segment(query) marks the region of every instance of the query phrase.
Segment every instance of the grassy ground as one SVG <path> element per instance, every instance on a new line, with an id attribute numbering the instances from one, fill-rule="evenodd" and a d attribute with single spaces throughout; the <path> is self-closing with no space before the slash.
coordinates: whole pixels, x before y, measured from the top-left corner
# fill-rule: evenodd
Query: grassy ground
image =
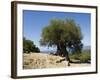
<path id="1" fill-rule="evenodd" d="M 68 62 L 64 60 L 64 57 L 56 56 L 42 53 L 32 53 L 28 54 L 24 53 L 23 56 L 23 68 L 26 69 L 33 69 L 46 68 L 58 68 L 69 67 L 68 64 Z M 88 66 L 91 64 L 85 63 L 72 63 L 71 62 L 70 67 L 83 66 Z"/>

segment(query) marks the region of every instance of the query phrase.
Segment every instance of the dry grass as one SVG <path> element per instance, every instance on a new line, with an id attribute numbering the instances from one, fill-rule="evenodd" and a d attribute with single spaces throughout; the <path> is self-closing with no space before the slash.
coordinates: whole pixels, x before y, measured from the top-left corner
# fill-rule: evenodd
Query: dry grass
<path id="1" fill-rule="evenodd" d="M 24 55 L 23 59 L 24 57 L 23 61 L 24 60 L 23 64 L 23 68 L 26 69 L 33 69 L 46 68 L 57 68 L 64 67 L 68 67 L 68 62 L 66 61 L 58 62 L 63 59 L 65 59 L 63 57 L 51 55 L 42 53 L 32 53 L 28 54 L 24 53 L 23 57 Z M 86 66 L 90 64 L 73 64 L 75 63 L 71 64 L 71 66 Z"/>

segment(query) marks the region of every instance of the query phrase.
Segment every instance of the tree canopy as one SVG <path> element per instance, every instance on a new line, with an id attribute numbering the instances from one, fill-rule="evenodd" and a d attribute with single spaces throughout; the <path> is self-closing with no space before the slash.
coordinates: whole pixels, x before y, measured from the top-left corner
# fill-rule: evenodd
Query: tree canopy
<path id="1" fill-rule="evenodd" d="M 29 40 L 24 37 L 23 40 L 23 52 L 25 53 L 36 52 L 40 52 L 39 48 L 37 47 L 36 46 L 33 42 L 34 41 Z"/>
<path id="2" fill-rule="evenodd" d="M 42 46 L 46 46 L 50 47 L 55 46 L 57 47 L 57 51 L 56 54 L 61 55 L 67 56 L 67 60 L 69 60 L 68 57 L 68 52 L 67 48 L 73 48 L 75 52 L 80 53 L 83 45 L 81 41 L 83 37 L 82 34 L 80 27 L 73 19 L 68 19 L 64 20 L 60 19 L 52 19 L 50 22 L 50 24 L 43 28 L 41 38 L 40 43 Z"/>

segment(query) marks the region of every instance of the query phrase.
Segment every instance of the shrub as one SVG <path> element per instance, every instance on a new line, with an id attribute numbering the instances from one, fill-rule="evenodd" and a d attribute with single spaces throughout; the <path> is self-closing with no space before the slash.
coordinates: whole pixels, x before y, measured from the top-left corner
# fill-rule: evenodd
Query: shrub
<path id="1" fill-rule="evenodd" d="M 90 52 L 86 51 L 83 51 L 83 52 L 79 54 L 75 53 L 76 54 L 70 54 L 69 56 L 71 60 L 80 60 L 80 63 L 87 63 L 91 60 L 91 56 Z"/>
<path id="2" fill-rule="evenodd" d="M 80 57 L 80 61 L 83 62 L 87 63 L 88 62 L 92 59 L 91 58 L 90 53 L 82 53 Z"/>
<path id="3" fill-rule="evenodd" d="M 39 48 L 37 47 L 36 46 L 33 42 L 34 41 L 28 40 L 25 38 L 23 38 L 23 52 L 25 53 L 36 52 L 40 52 Z"/>
<path id="4" fill-rule="evenodd" d="M 71 54 L 69 55 L 70 59 L 79 60 L 79 56 L 81 55 L 78 54 Z"/>

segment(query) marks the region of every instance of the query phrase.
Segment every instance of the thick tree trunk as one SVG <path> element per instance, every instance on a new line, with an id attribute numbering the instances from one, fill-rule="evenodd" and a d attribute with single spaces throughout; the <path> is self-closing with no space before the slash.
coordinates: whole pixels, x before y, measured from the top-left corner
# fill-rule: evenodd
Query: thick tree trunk
<path id="1" fill-rule="evenodd" d="M 56 54 L 60 56 L 62 56 L 61 47 L 58 43 L 57 47 L 57 51 Z"/>
<path id="2" fill-rule="evenodd" d="M 64 54 L 63 52 L 65 59 L 66 57 L 66 60 L 70 62 L 70 58 L 69 57 L 67 49 L 65 52 L 64 50 Z"/>
<path id="3" fill-rule="evenodd" d="M 61 43 L 57 45 L 57 50 L 56 54 L 60 56 L 62 56 L 66 58 L 66 60 L 70 62 L 69 55 L 68 56 L 68 51 L 66 49 L 66 45 L 65 45 L 62 43 Z"/>

